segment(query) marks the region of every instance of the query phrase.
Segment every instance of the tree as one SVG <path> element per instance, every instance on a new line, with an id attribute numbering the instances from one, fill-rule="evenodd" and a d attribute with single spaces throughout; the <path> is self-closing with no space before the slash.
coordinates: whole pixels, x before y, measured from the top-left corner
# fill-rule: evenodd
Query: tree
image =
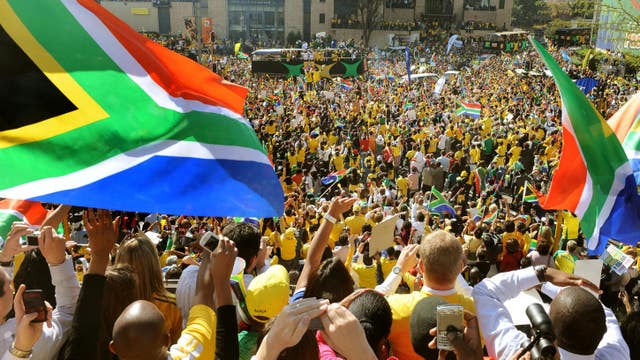
<path id="1" fill-rule="evenodd" d="M 587 19 L 591 19 L 593 17 L 594 9 L 594 0 L 574 0 L 570 2 L 571 16 L 574 18 L 579 17 Z"/>
<path id="2" fill-rule="evenodd" d="M 550 20 L 550 9 L 545 0 L 514 0 L 513 11 L 514 24 L 522 27 L 529 28 L 535 25 L 545 23 Z"/>
<path id="3" fill-rule="evenodd" d="M 296 42 L 302 39 L 302 36 L 299 30 L 297 33 L 290 31 L 287 35 L 287 45 L 292 46 L 296 44 Z"/>
<path id="4" fill-rule="evenodd" d="M 383 0 L 357 0 L 357 6 L 358 16 L 363 32 L 363 38 L 365 47 L 369 46 L 370 37 L 372 33 L 377 27 L 383 16 L 382 8 L 383 4 Z"/>

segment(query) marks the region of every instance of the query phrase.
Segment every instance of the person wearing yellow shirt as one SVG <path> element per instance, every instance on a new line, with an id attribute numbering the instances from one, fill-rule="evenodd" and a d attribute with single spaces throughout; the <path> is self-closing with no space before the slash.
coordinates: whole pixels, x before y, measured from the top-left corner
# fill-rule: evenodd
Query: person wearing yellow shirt
<path id="1" fill-rule="evenodd" d="M 579 231 L 580 227 L 579 218 L 570 212 L 568 211 L 563 211 L 559 214 L 562 222 L 562 233 L 560 246 L 558 249 L 565 250 L 568 241 L 573 240 L 577 242 L 580 247 L 581 245 L 578 240 L 579 238 Z"/>
<path id="2" fill-rule="evenodd" d="M 408 180 L 404 177 L 401 175 L 399 175 L 396 181 L 396 185 L 401 196 L 404 197 L 408 197 Z"/>
<path id="3" fill-rule="evenodd" d="M 304 163 L 306 155 L 306 148 L 304 147 L 300 147 L 297 151 L 297 163 L 301 164 Z"/>
<path id="4" fill-rule="evenodd" d="M 308 144 L 309 150 L 311 154 L 315 154 L 316 153 L 319 146 L 319 142 L 317 137 L 311 136 L 308 139 Z"/>
<path id="5" fill-rule="evenodd" d="M 393 268 L 397 263 L 397 259 L 395 259 L 395 248 L 391 247 L 385 251 L 387 251 L 387 256 L 382 256 L 380 259 L 380 264 L 383 277 L 384 278 L 385 278 L 391 273 Z"/>
<path id="6" fill-rule="evenodd" d="M 377 284 L 376 276 L 377 268 L 377 264 L 372 257 L 369 256 L 369 244 L 370 243 L 366 242 L 363 247 L 363 252 L 361 253 L 362 259 L 362 263 L 352 263 L 351 268 L 358 276 L 358 287 L 361 288 L 374 289 Z"/>
<path id="7" fill-rule="evenodd" d="M 555 268 L 569 274 L 573 274 L 575 266 L 575 263 L 579 258 L 577 254 L 578 252 L 578 246 L 576 242 L 572 240 L 567 243 L 567 250 L 559 250 L 555 252 L 553 256 Z"/>
<path id="8" fill-rule="evenodd" d="M 360 235 L 362 232 L 362 227 L 367 221 L 365 217 L 361 212 L 361 207 L 357 205 L 353 207 L 353 215 L 346 218 L 345 221 L 345 225 L 350 229 L 352 234 Z"/>
<path id="9" fill-rule="evenodd" d="M 418 249 L 420 256 L 418 263 L 419 270 L 423 277 L 424 285 L 420 291 L 414 291 L 409 294 L 397 294 L 388 296 L 387 300 L 391 308 L 393 321 L 388 339 L 396 357 L 403 360 L 417 360 L 422 358 L 413 351 L 410 333 L 410 319 L 414 308 L 419 301 L 430 296 L 436 296 L 440 297 L 449 303 L 462 305 L 465 309 L 475 314 L 475 308 L 472 298 L 457 291 L 455 287 L 459 275 L 464 265 L 464 257 L 462 247 L 458 240 L 450 233 L 443 231 L 436 231 L 424 237 Z M 400 268 L 396 267 L 391 272 L 399 279 L 395 280 L 399 283 L 402 276 Z"/>
<path id="10" fill-rule="evenodd" d="M 481 157 L 481 151 L 478 145 L 474 145 L 469 152 L 471 161 L 470 163 L 473 167 L 471 168 L 474 169 L 479 164 Z"/>
<path id="11" fill-rule="evenodd" d="M 297 153 L 294 151 L 291 151 L 287 152 L 287 159 L 289 167 L 289 169 L 292 169 L 292 172 L 294 167 L 297 167 L 298 161 Z"/>
<path id="12" fill-rule="evenodd" d="M 497 155 L 495 159 L 496 163 L 497 166 L 501 166 L 505 164 L 506 145 L 503 143 L 496 148 L 496 151 Z"/>
<path id="13" fill-rule="evenodd" d="M 345 155 L 340 152 L 336 151 L 332 158 L 331 162 L 334 167 L 335 171 L 339 171 L 344 169 L 344 163 Z"/>
<path id="14" fill-rule="evenodd" d="M 518 162 L 520 158 L 520 154 L 522 150 L 522 146 L 521 148 L 518 144 L 514 144 L 509 151 L 510 157 L 509 163 L 508 166 L 511 167 L 517 162 Z"/>

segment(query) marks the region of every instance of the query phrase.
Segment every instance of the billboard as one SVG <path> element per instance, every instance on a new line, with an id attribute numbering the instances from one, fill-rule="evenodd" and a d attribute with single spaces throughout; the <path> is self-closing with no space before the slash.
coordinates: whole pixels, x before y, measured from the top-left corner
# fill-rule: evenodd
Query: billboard
<path id="1" fill-rule="evenodd" d="M 640 55 L 640 0 L 603 0 L 600 9 L 598 32 L 596 46 L 600 49 L 604 49 L 617 52 L 632 53 L 636 55 Z"/>

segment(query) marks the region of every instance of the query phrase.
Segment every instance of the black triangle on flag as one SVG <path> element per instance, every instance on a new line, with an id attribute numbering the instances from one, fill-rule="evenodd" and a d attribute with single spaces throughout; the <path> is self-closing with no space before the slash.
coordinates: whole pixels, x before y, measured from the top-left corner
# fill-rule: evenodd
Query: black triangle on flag
<path id="1" fill-rule="evenodd" d="M 37 123 L 78 109 L 45 75 L 0 25 L 0 132 L 18 128 Z"/>

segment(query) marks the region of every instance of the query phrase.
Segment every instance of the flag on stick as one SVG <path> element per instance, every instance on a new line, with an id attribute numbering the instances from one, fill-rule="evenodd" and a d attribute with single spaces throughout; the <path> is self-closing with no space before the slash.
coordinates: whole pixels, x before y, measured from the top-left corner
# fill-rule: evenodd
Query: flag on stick
<path id="1" fill-rule="evenodd" d="M 446 200 L 440 192 L 436 188 L 432 186 L 431 193 L 435 199 L 429 202 L 429 210 L 434 212 L 441 213 L 448 212 L 454 217 L 456 217 L 456 213 L 455 210 L 449 201 Z"/>
<path id="2" fill-rule="evenodd" d="M 603 252 L 609 239 L 613 239 L 628 244 L 635 244 L 640 237 L 640 203 L 631 166 L 621 145 L 615 134 L 587 99 L 584 94 L 563 71 L 550 54 L 536 41 L 532 39 L 533 44 L 552 74 L 560 93 L 562 101 L 563 147 L 558 167 L 554 173 L 548 195 L 539 197 L 539 202 L 544 209 L 565 209 L 571 211 L 579 217 L 582 231 L 585 235 L 587 247 L 592 254 L 598 255 Z"/>

